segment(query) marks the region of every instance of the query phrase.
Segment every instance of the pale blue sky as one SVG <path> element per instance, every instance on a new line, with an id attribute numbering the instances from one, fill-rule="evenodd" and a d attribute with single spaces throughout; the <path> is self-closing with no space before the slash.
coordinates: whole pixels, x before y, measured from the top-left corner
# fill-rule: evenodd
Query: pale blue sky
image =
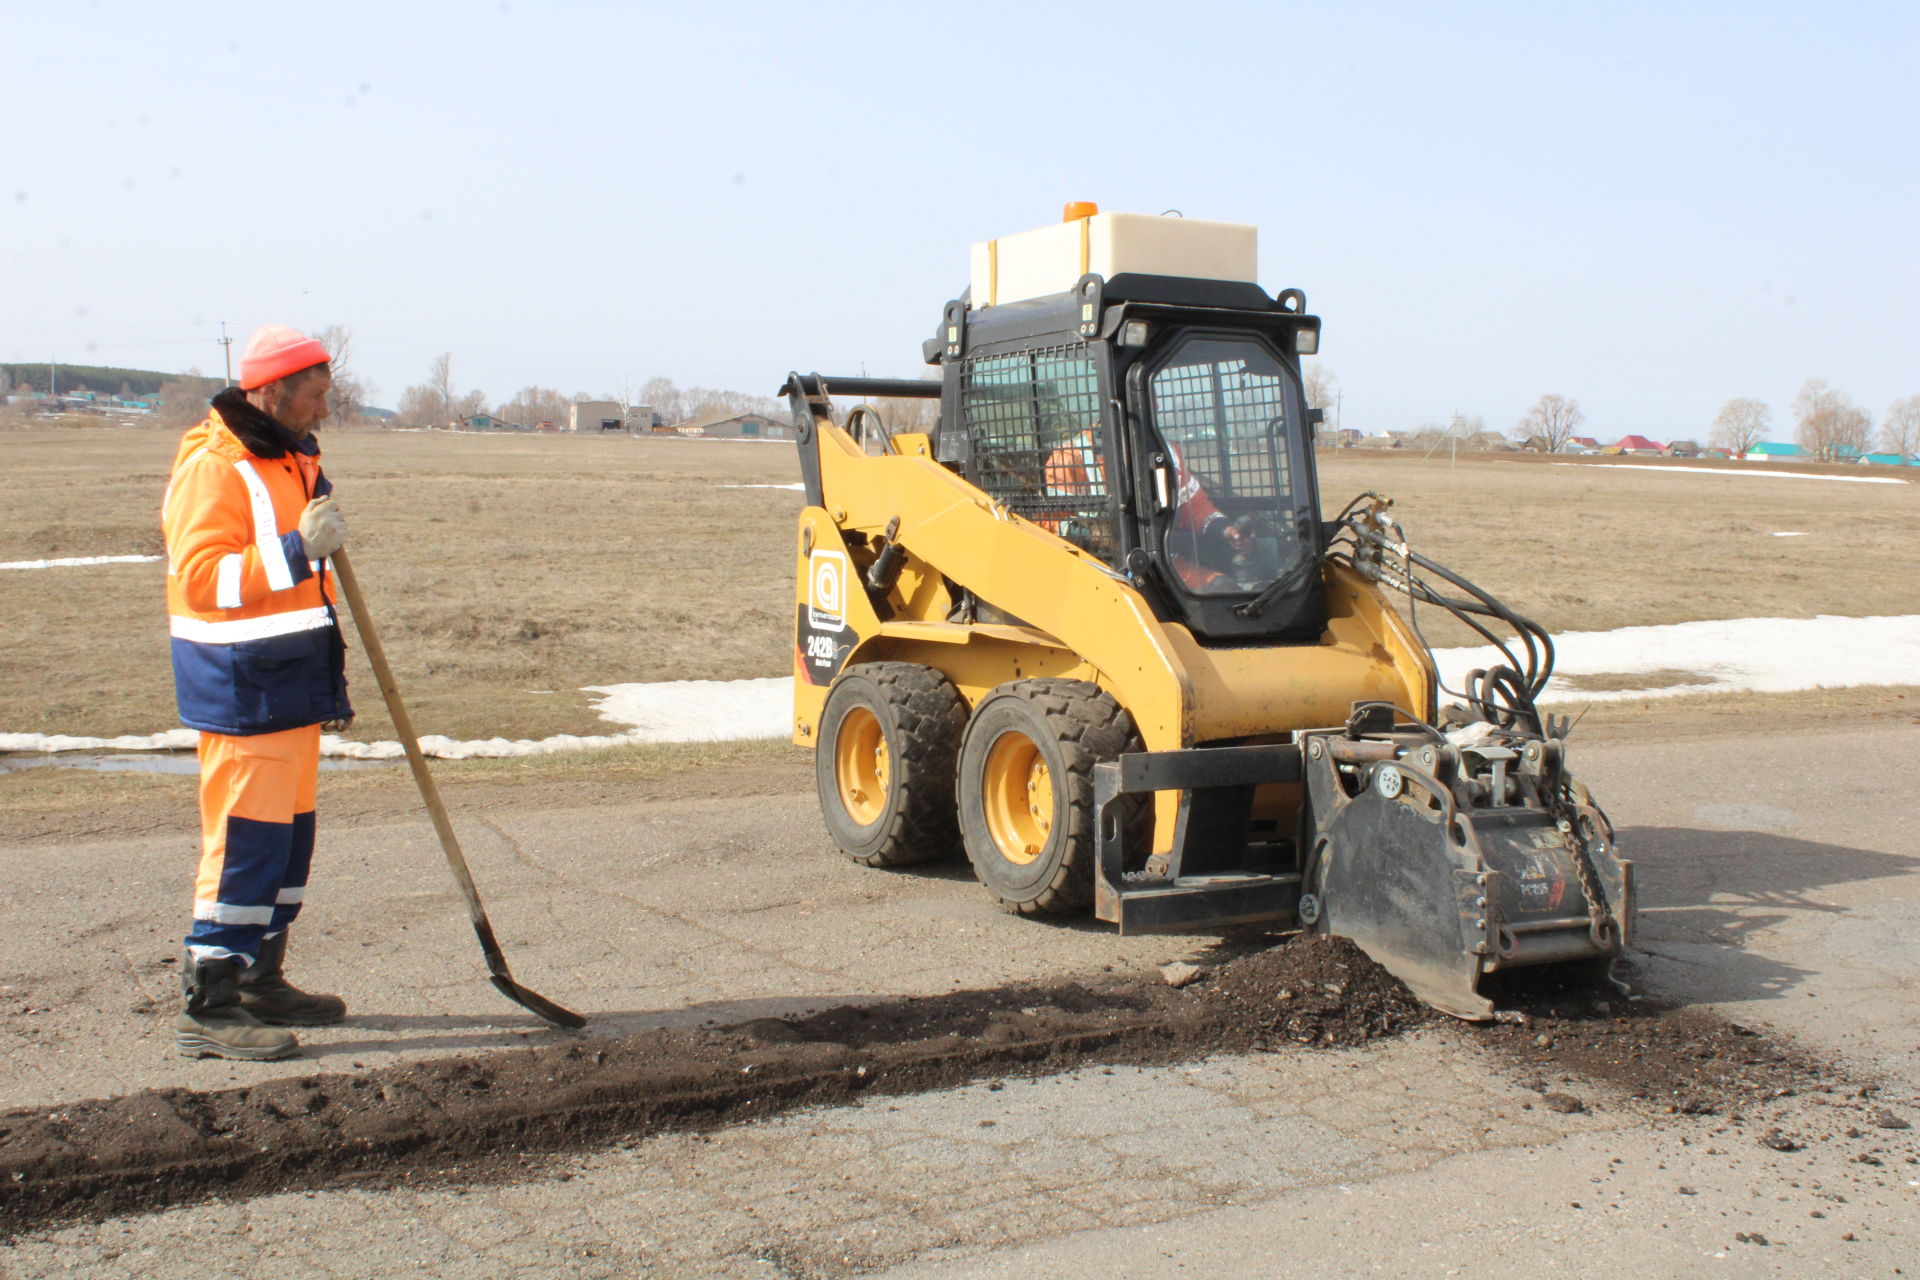
<path id="1" fill-rule="evenodd" d="M 965 287 L 968 243 L 1050 222 L 1064 200 L 1259 224 L 1263 285 L 1302 287 L 1326 324 L 1323 362 L 1341 378 L 1347 424 L 1379 430 L 1472 413 L 1505 430 L 1546 390 L 1578 398 L 1596 435 L 1703 436 L 1717 407 L 1736 394 L 1770 401 L 1780 438 L 1798 384 L 1824 376 L 1879 418 L 1893 398 L 1920 392 L 1920 107 L 1920 8 L 1912 4 L 709 4 L 20 4 L 0 6 L 7 54 L 0 84 L 0 358 L 219 371 L 222 318 L 241 341 L 258 322 L 352 326 L 359 367 L 390 406 L 440 350 L 453 352 L 455 383 L 503 398 L 529 382 L 592 393 L 651 376 L 770 393 L 788 368 L 914 375 L 942 303 Z"/>

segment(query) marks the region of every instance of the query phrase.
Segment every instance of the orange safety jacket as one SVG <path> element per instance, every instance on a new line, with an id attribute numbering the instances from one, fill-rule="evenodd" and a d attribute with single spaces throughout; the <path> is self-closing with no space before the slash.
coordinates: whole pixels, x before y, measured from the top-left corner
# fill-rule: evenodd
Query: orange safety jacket
<path id="1" fill-rule="evenodd" d="M 1097 433 L 1091 427 L 1082 430 L 1050 452 L 1044 464 L 1044 479 L 1048 495 L 1080 498 L 1105 497 L 1105 460 L 1100 451 Z"/>
<path id="2" fill-rule="evenodd" d="M 1102 500 L 1106 497 L 1105 464 L 1096 430 L 1084 428 L 1049 452 L 1043 463 L 1044 492 L 1047 497 L 1075 500 L 1066 510 L 1040 510 L 1033 517 L 1034 521 L 1055 534 L 1062 534 L 1075 514 L 1083 514 L 1086 504 Z"/>
<path id="3" fill-rule="evenodd" d="M 1198 476 L 1187 464 L 1182 447 L 1170 441 L 1166 445 L 1175 469 L 1174 514 L 1167 529 L 1165 540 L 1168 556 L 1179 580 L 1190 590 L 1208 592 L 1218 589 L 1230 589 L 1232 585 L 1225 575 L 1200 563 L 1202 539 L 1226 521 Z"/>
<path id="4" fill-rule="evenodd" d="M 179 718 L 189 727 L 222 734 L 253 735 L 351 718 L 344 673 L 344 651 L 326 563 L 307 560 L 297 523 L 309 499 L 331 491 L 311 436 L 297 440 L 279 423 L 250 404 L 236 387 L 217 396 L 207 418 L 183 436 L 163 503 L 162 520 L 168 554 L 167 597 Z"/>

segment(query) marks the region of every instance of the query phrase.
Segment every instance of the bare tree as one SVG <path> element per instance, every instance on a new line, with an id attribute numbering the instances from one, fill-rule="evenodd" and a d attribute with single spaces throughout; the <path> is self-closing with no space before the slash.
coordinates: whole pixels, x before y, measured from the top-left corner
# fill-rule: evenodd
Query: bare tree
<path id="1" fill-rule="evenodd" d="M 636 389 L 631 377 L 623 374 L 613 391 L 605 398 L 619 404 L 622 421 L 630 419 L 633 408 L 640 403 L 636 398 Z"/>
<path id="2" fill-rule="evenodd" d="M 567 421 L 570 402 L 566 396 L 555 389 L 536 386 L 523 388 L 496 409 L 496 415 L 511 424 L 531 428 L 544 421 L 559 426 Z"/>
<path id="3" fill-rule="evenodd" d="M 161 402 L 155 418 L 163 426 L 185 428 L 206 417 L 211 398 L 225 385 L 221 381 L 199 378 L 187 377 L 164 383 L 156 394 Z"/>
<path id="4" fill-rule="evenodd" d="M 686 399 L 684 394 L 670 378 L 656 376 L 648 380 L 640 390 L 640 402 L 661 415 L 663 421 L 670 424 L 685 420 L 691 416 L 687 411 Z"/>
<path id="5" fill-rule="evenodd" d="M 1311 364 L 1303 364 L 1303 389 L 1308 406 L 1325 410 L 1332 406 L 1337 395 L 1338 377 L 1333 371 L 1317 361 Z"/>
<path id="6" fill-rule="evenodd" d="M 686 420 L 694 420 L 724 415 L 732 411 L 732 404 L 725 392 L 695 386 L 686 390 L 684 400 Z"/>
<path id="7" fill-rule="evenodd" d="M 731 390 L 697 387 L 685 391 L 684 401 L 689 418 L 756 413 L 777 417 L 785 411 L 786 402 L 778 398 Z"/>
<path id="8" fill-rule="evenodd" d="M 1880 439 L 1882 451 L 1911 460 L 1920 456 L 1920 395 L 1914 395 L 1893 402 L 1882 425 Z"/>
<path id="9" fill-rule="evenodd" d="M 395 425 L 413 428 L 433 428 L 454 425 L 464 403 L 455 396 L 451 374 L 451 353 L 444 353 L 431 360 L 427 382 L 405 388 L 396 407 Z M 478 400 L 479 411 L 485 407 L 484 398 Z"/>
<path id="10" fill-rule="evenodd" d="M 1563 451 L 1577 429 L 1586 419 L 1577 402 L 1555 393 L 1547 393 L 1542 396 L 1514 427 L 1511 434 L 1523 442 L 1537 437 L 1547 453 Z"/>
<path id="11" fill-rule="evenodd" d="M 1771 426 L 1771 410 L 1764 402 L 1749 398 L 1733 398 L 1721 408 L 1713 424 L 1709 442 L 1715 447 L 1724 449 L 1734 458 L 1743 458 L 1758 444 L 1766 439 Z"/>
<path id="12" fill-rule="evenodd" d="M 1866 450 L 1871 433 L 1871 419 L 1865 411 L 1854 406 L 1848 396 L 1818 378 L 1809 378 L 1795 398 L 1796 440 L 1807 454 L 1822 461 L 1841 461 L 1855 459 Z"/>
<path id="13" fill-rule="evenodd" d="M 919 398 L 896 397 L 878 399 L 873 402 L 889 432 L 933 432 L 938 425 L 940 401 L 936 398 Z M 778 413 L 769 415 L 781 421 L 787 420 L 789 414 Z"/>
<path id="14" fill-rule="evenodd" d="M 874 403 L 889 433 L 898 431 L 913 432 L 932 432 L 938 427 L 940 400 L 936 397 L 901 397 L 877 399 Z M 921 372 L 918 380 L 929 383 L 937 391 L 942 372 L 936 367 L 926 367 Z M 781 403 L 777 409 L 763 411 L 776 420 L 785 421 L 788 416 L 788 407 Z"/>
<path id="15" fill-rule="evenodd" d="M 430 365 L 428 386 L 437 398 L 436 412 L 440 425 L 450 425 L 455 416 L 456 404 L 451 375 L 451 353 L 444 353 L 434 358 Z"/>
<path id="16" fill-rule="evenodd" d="M 1871 447 L 1874 425 L 1870 415 L 1864 408 L 1848 407 L 1841 424 L 1841 440 L 1835 454 L 1843 460 L 1855 461 L 1864 456 Z"/>
<path id="17" fill-rule="evenodd" d="M 353 372 L 351 362 L 353 335 L 351 329 L 337 324 L 323 327 L 313 335 L 329 353 L 332 385 L 328 395 L 329 416 L 335 424 L 344 424 L 357 418 L 370 398 L 369 387 Z"/>
<path id="18" fill-rule="evenodd" d="M 409 428 L 429 428 L 443 421 L 442 405 L 437 392 L 432 386 L 417 385 L 406 388 L 402 393 L 396 408 L 395 425 Z"/>
<path id="19" fill-rule="evenodd" d="M 487 413 L 489 406 L 485 393 L 478 389 L 473 389 L 460 396 L 455 403 L 453 417 L 454 422 L 461 422 L 475 415 Z"/>

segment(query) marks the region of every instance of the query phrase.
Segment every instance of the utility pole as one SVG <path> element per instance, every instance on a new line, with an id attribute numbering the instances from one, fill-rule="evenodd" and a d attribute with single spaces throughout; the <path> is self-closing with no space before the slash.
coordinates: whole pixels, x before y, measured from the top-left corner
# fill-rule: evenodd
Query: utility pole
<path id="1" fill-rule="evenodd" d="M 1459 415 L 1456 409 L 1452 414 L 1448 424 L 1441 435 L 1423 456 L 1422 461 L 1428 460 L 1443 442 L 1450 445 L 1450 467 L 1457 463 L 1457 437 L 1456 432 L 1459 422 Z"/>
<path id="2" fill-rule="evenodd" d="M 231 387 L 233 383 L 231 356 L 231 347 L 233 339 L 226 334 L 226 323 L 223 319 L 221 323 L 221 336 L 218 342 L 223 346 L 225 358 L 226 380 L 227 386 Z"/>
<path id="3" fill-rule="evenodd" d="M 50 358 L 49 366 L 50 386 L 50 398 L 57 400 L 57 364 Z"/>

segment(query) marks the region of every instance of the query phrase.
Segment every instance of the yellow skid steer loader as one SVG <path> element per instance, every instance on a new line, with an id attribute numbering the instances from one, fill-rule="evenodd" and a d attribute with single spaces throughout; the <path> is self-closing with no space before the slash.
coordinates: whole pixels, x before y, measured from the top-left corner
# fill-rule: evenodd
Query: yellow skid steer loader
<path id="1" fill-rule="evenodd" d="M 965 851 L 979 879 L 1006 908 L 1028 914 L 1093 910 L 1125 933 L 1261 924 L 1348 936 L 1434 1007 L 1469 1020 L 1492 1016 L 1478 981 L 1498 969 L 1620 956 L 1633 928 L 1633 879 L 1604 814 L 1566 768 L 1563 727 L 1545 723 L 1534 705 L 1552 670 L 1552 642 L 1540 627 L 1409 547 L 1387 500 L 1369 493 L 1323 520 L 1312 441 L 1321 415 L 1303 400 L 1298 358 L 1317 352 L 1321 325 L 1296 288 L 1270 296 L 1255 282 L 1251 226 L 1107 213 L 1075 204 L 1061 224 L 975 246 L 969 291 L 948 305 L 922 354 L 939 381 L 791 375 L 787 383 L 807 496 L 797 535 L 793 741 L 813 750 L 824 823 L 845 854 L 869 866 L 901 866 Z M 1442 720 L 1439 677 L 1417 623 L 1423 609 L 1458 616 L 1505 652 L 1506 661 L 1470 675 Z M 937 429 L 893 432 L 864 404 L 837 415 L 834 397 L 939 398 Z"/>

